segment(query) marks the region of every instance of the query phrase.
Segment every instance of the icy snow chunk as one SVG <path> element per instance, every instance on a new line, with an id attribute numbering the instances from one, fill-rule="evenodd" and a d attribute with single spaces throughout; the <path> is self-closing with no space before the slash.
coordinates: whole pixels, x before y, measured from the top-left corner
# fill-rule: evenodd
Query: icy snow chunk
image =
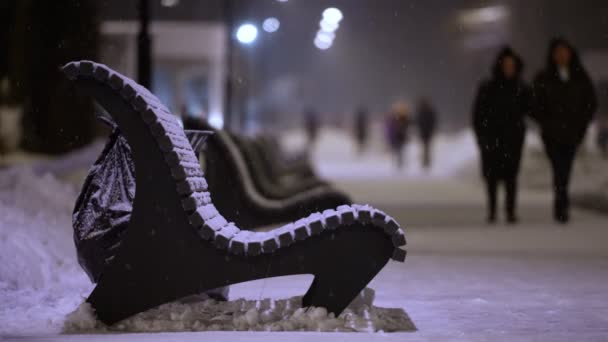
<path id="1" fill-rule="evenodd" d="M 268 298 L 259 301 L 242 299 L 226 302 L 217 302 L 211 299 L 182 301 L 166 304 L 128 318 L 111 327 L 105 326 L 101 323 L 90 322 L 91 312 L 87 305 L 83 304 L 73 313 L 68 315 L 63 332 L 74 333 L 87 333 L 93 330 L 104 331 L 145 332 L 168 331 L 200 331 L 211 330 L 234 331 L 342 331 L 346 332 L 407 331 L 415 330 L 414 326 L 402 309 L 384 309 L 373 306 L 374 291 L 366 288 L 341 315 L 337 317 L 322 307 L 301 308 L 302 296 L 276 300 Z"/>
<path id="2" fill-rule="evenodd" d="M 373 302 L 375 298 L 375 291 L 370 288 L 366 288 L 349 304 L 349 308 L 353 310 L 358 310 L 364 307 L 368 307 L 366 308 L 372 307 Z"/>
<path id="3" fill-rule="evenodd" d="M 94 310 L 90 304 L 86 302 L 84 302 L 73 312 L 67 316 L 66 321 L 64 328 L 67 330 L 91 331 L 102 328 L 102 324 L 96 319 L 95 315 Z"/>

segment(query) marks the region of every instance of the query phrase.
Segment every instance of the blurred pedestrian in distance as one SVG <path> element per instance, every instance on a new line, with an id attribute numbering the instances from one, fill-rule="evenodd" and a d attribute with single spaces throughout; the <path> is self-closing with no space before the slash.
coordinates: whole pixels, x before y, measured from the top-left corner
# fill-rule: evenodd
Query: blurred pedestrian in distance
<path id="1" fill-rule="evenodd" d="M 418 103 L 416 120 L 422 145 L 422 166 L 426 169 L 430 169 L 432 162 L 432 153 L 431 149 L 432 140 L 436 130 L 437 124 L 437 115 L 435 110 L 428 99 L 422 98 Z"/>
<path id="2" fill-rule="evenodd" d="M 366 107 L 361 106 L 355 111 L 354 126 L 354 138 L 356 142 L 358 151 L 360 155 L 365 149 L 367 144 L 369 132 L 369 113 Z"/>
<path id="3" fill-rule="evenodd" d="M 310 107 L 304 110 L 304 121 L 305 129 L 307 137 L 307 148 L 310 152 L 314 146 L 318 137 L 319 130 L 320 126 L 319 117 L 317 111 Z"/>
<path id="4" fill-rule="evenodd" d="M 603 117 L 598 120 L 597 143 L 601 153 L 603 159 L 608 160 L 608 117 Z"/>
<path id="5" fill-rule="evenodd" d="M 411 119 L 408 106 L 405 102 L 399 101 L 393 105 L 389 114 L 387 117 L 386 128 L 387 138 L 391 152 L 394 156 L 397 168 L 402 170 L 404 163 L 404 148 L 409 138 L 408 133 Z"/>
<path id="6" fill-rule="evenodd" d="M 535 103 L 533 115 L 540 127 L 543 143 L 552 168 L 554 193 L 554 218 L 561 223 L 567 223 L 569 219 L 569 187 L 572 168 L 578 148 L 583 140 L 597 106 L 597 102 L 593 85 L 587 73 L 581 63 L 577 52 L 569 42 L 561 38 L 557 38 L 551 41 L 548 51 L 546 66 L 536 77 L 533 88 Z"/>
<path id="7" fill-rule="evenodd" d="M 506 196 L 506 218 L 508 223 L 516 223 L 517 182 L 526 128 L 524 119 L 531 109 L 532 96 L 529 88 L 522 79 L 523 61 L 510 47 L 504 47 L 498 55 L 492 70 L 492 75 L 490 79 L 482 82 L 478 90 L 473 109 L 473 127 L 480 152 L 481 168 L 487 191 L 487 219 L 489 223 L 494 223 L 496 219 L 497 193 L 499 184 L 504 183 Z"/>

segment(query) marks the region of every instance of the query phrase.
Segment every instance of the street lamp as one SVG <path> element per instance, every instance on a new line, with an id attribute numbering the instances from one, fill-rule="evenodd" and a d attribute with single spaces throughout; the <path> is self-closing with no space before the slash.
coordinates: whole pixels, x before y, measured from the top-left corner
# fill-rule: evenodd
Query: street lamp
<path id="1" fill-rule="evenodd" d="M 252 24 L 246 23 L 247 24 L 243 24 L 237 29 L 236 36 L 237 40 L 241 43 L 245 44 L 249 44 L 253 43 L 256 39 L 258 35 L 258 30 L 256 26 Z"/>
<path id="2" fill-rule="evenodd" d="M 332 7 L 325 9 L 322 14 L 324 20 L 331 23 L 338 23 L 343 19 L 343 15 L 341 11 L 339 9 Z"/>
<path id="3" fill-rule="evenodd" d="M 325 9 L 322 13 L 322 19 L 319 24 L 320 28 L 314 40 L 314 44 L 317 48 L 321 50 L 325 50 L 329 49 L 332 45 L 335 38 L 335 33 L 339 27 L 339 23 L 343 18 L 343 14 L 339 9 L 332 7 Z"/>

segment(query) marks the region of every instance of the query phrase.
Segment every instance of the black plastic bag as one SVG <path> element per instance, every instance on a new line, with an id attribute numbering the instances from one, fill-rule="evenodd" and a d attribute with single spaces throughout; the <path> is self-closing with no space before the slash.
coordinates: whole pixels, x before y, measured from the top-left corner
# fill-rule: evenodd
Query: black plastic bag
<path id="1" fill-rule="evenodd" d="M 130 147 L 111 118 L 103 117 L 101 119 L 112 128 L 112 132 L 106 145 L 87 176 L 76 202 L 73 214 L 74 239 L 77 251 L 79 263 L 94 283 L 98 281 L 106 264 L 111 261 L 120 245 L 121 236 L 128 227 L 135 197 L 135 170 Z M 207 136 L 211 133 L 207 131 L 185 131 L 195 151 L 202 150 Z"/>
<path id="2" fill-rule="evenodd" d="M 120 243 L 122 233 L 126 230 L 131 216 L 133 202 L 135 195 L 135 169 L 131 154 L 131 150 L 126 140 L 120 133 L 118 129 L 114 128 L 101 154 L 89 171 L 75 205 L 73 216 L 74 239 L 78 255 L 78 262 L 93 282 L 97 282 L 107 262 L 111 261 Z"/>

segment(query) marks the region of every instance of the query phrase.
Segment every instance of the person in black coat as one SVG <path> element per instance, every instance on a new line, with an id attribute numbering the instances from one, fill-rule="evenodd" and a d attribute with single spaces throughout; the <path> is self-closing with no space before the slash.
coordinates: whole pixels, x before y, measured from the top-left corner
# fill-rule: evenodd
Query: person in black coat
<path id="1" fill-rule="evenodd" d="M 411 122 L 409 107 L 406 102 L 400 101 L 393 105 L 389 114 L 388 113 L 386 125 L 389 145 L 394 157 L 398 170 L 402 170 L 406 159 L 404 156 L 404 149 L 409 139 L 409 129 Z"/>
<path id="2" fill-rule="evenodd" d="M 422 165 L 425 169 L 429 169 L 431 167 L 432 159 L 431 143 L 435 133 L 437 125 L 437 116 L 436 112 L 428 99 L 422 97 L 418 104 L 416 121 L 418 128 L 423 150 L 422 151 Z"/>
<path id="3" fill-rule="evenodd" d="M 493 69 L 491 79 L 481 83 L 474 103 L 473 114 L 473 126 L 481 156 L 481 164 L 482 174 L 486 184 L 488 200 L 488 222 L 493 223 L 496 219 L 496 204 L 497 190 L 499 183 L 504 183 L 506 191 L 506 216 L 509 223 L 517 223 L 516 207 L 517 181 L 526 129 L 524 119 L 531 107 L 531 91 L 521 78 L 523 66 L 522 59 L 506 46 L 498 55 Z"/>
<path id="4" fill-rule="evenodd" d="M 366 107 L 361 106 L 355 111 L 354 126 L 354 137 L 357 144 L 358 152 L 360 155 L 364 150 L 367 144 L 369 129 L 369 113 Z"/>
<path id="5" fill-rule="evenodd" d="M 559 38 L 551 42 L 549 48 L 546 67 L 536 76 L 533 86 L 535 108 L 532 114 L 540 127 L 543 143 L 552 168 L 555 200 L 554 201 L 554 215 L 556 220 L 561 223 L 567 223 L 569 219 L 569 187 L 571 172 L 577 150 L 584 138 L 588 127 L 592 120 L 597 104 L 594 88 L 590 79 L 583 67 L 576 51 L 570 43 L 563 39 Z"/>
<path id="6" fill-rule="evenodd" d="M 311 151 L 315 144 L 317 140 L 320 127 L 320 123 L 319 116 L 318 112 L 312 108 L 308 107 L 310 108 L 305 109 L 304 114 L 304 122 L 305 130 L 307 138 L 307 150 Z"/>

